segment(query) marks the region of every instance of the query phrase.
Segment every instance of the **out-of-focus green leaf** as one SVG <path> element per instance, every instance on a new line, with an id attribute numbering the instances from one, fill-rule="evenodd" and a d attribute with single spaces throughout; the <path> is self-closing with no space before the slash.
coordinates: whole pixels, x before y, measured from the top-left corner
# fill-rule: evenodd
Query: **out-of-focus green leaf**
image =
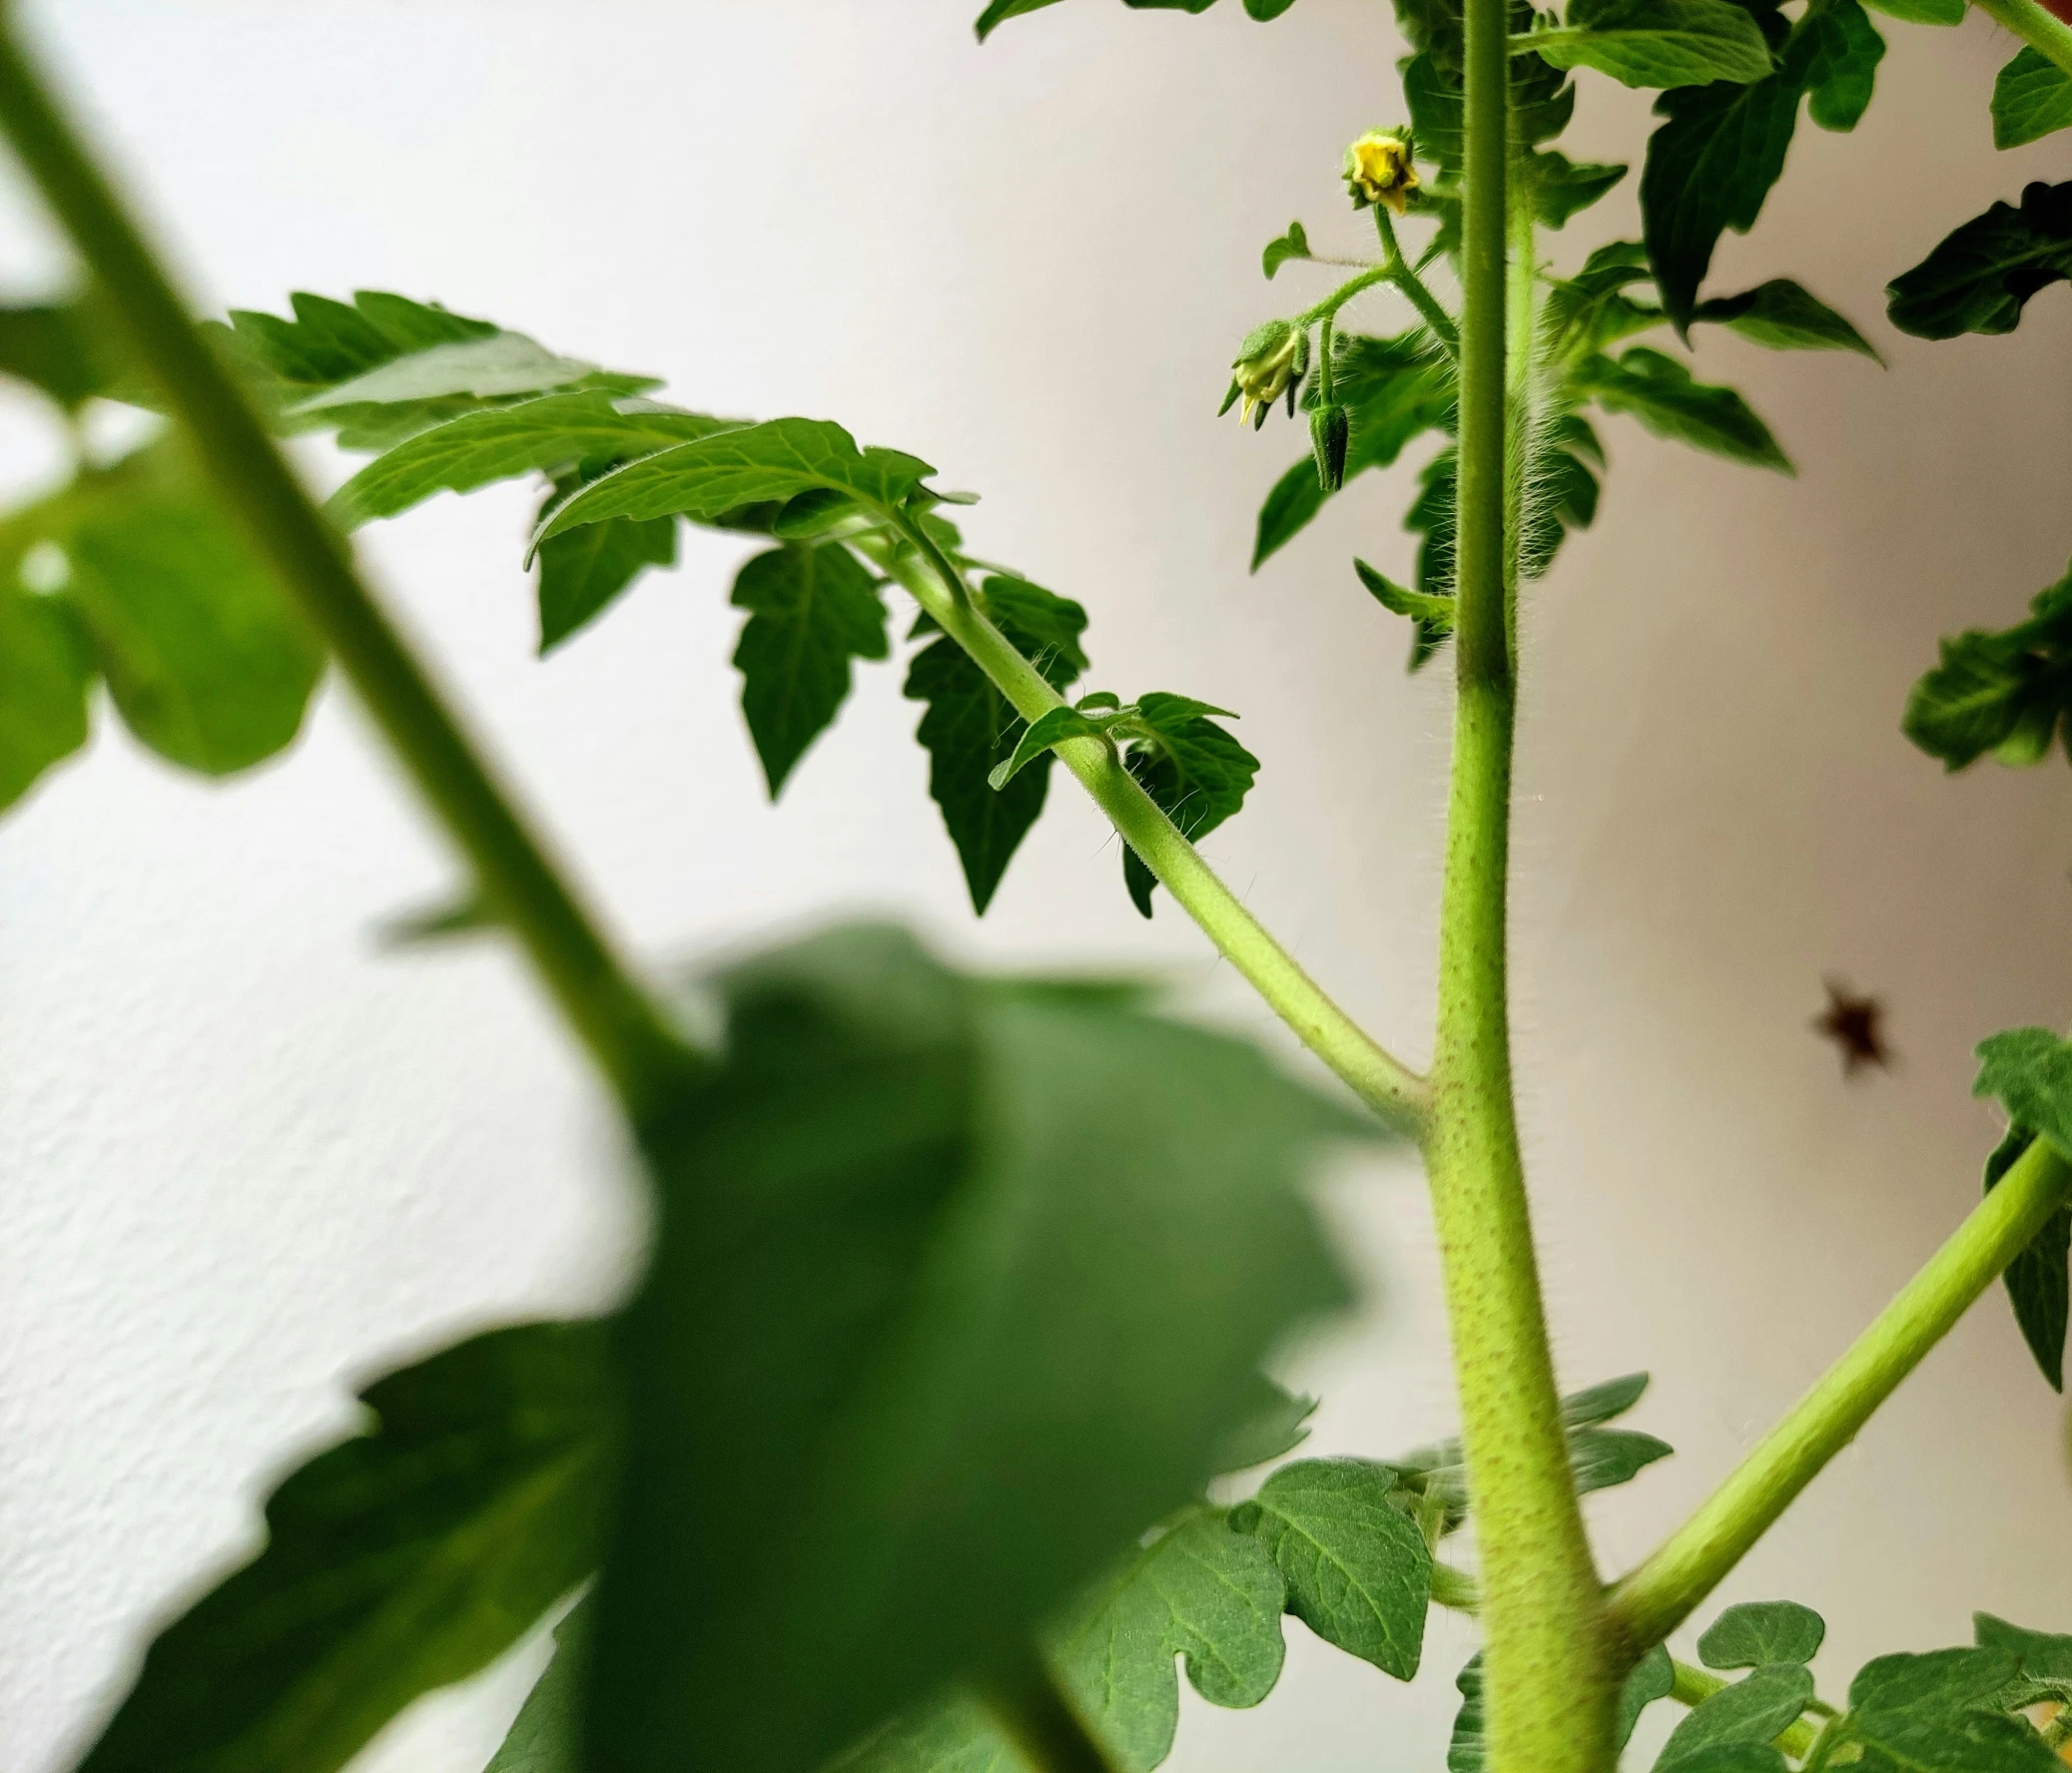
<path id="1" fill-rule="evenodd" d="M 481 1335 L 377 1381 L 361 1395 L 374 1420 L 366 1432 L 319 1456 L 287 1478 L 267 1503 L 268 1545 L 157 1635 L 132 1690 L 79 1767 L 86 1773 L 335 1773 L 410 1700 L 485 1667 L 594 1567 L 617 1443 L 618 1396 L 602 1324 L 526 1324 Z"/>
<path id="2" fill-rule="evenodd" d="M 1262 266 L 1265 277 L 1270 281 L 1284 264 L 1292 260 L 1307 260 L 1312 254 L 1304 228 L 1300 221 L 1293 221 L 1284 235 L 1268 243 L 1262 254 Z"/>
<path id="3" fill-rule="evenodd" d="M 1774 349 L 1848 349 L 1882 362 L 1878 352 L 1852 323 L 1791 281 L 1778 278 L 1734 296 L 1707 299 L 1696 305 L 1694 320 L 1720 322 L 1751 341 Z"/>
<path id="4" fill-rule="evenodd" d="M 1309 1435 L 1307 1423 L 1317 1408 L 1317 1400 L 1306 1396 L 1295 1396 L 1262 1375 L 1254 1377 L 1254 1400 L 1243 1421 L 1216 1452 L 1218 1474 L 1242 1472 L 1271 1461 L 1299 1446 Z"/>
<path id="5" fill-rule="evenodd" d="M 0 582 L 0 810 L 16 803 L 49 768 L 83 747 L 89 734 L 88 694 L 93 674 L 88 648 L 74 611 L 64 599 L 31 593 L 12 582 Z"/>
<path id="6" fill-rule="evenodd" d="M 1898 328 L 1921 337 L 1948 338 L 1967 332 L 1998 334 L 2014 330 L 2029 298 L 2050 285 L 2072 279 L 2072 181 L 2052 186 L 2036 182 L 2025 187 L 2019 207 L 1996 202 L 1985 213 L 1950 233 L 1920 264 L 1888 285 L 1888 315 Z"/>
<path id="7" fill-rule="evenodd" d="M 1789 474 L 1794 470 L 1768 429 L 1737 392 L 1727 387 L 1698 382 L 1681 362 L 1648 346 L 1634 346 L 1616 360 L 1603 354 L 1576 365 L 1570 384 L 1599 403 L 1608 413 L 1633 415 L 1654 433 L 1750 465 L 1765 467 Z"/>
<path id="8" fill-rule="evenodd" d="M 1769 49 L 1749 12 L 1727 0 L 1571 0 L 1565 26 L 1537 29 L 1530 38 L 1537 53 L 1557 68 L 1591 67 L 1630 87 L 1665 88 L 1696 86 L 1715 81 L 1748 82 L 1763 79 L 1772 69 Z"/>
<path id="9" fill-rule="evenodd" d="M 1969 630 L 1940 641 L 1940 663 L 1921 678 L 1910 693 L 1901 728 L 1914 744 L 1955 772 L 1989 752 L 2012 766 L 2039 763 L 2072 700 L 2072 570 L 2032 599 L 2030 620 L 2005 631 Z"/>
<path id="10" fill-rule="evenodd" d="M 1111 997 L 974 989 L 892 930 L 851 927 L 778 951 L 726 975 L 726 1059 L 712 1082 L 648 1137 L 661 1200 L 655 1257 L 625 1321 L 629 1442 L 620 1525 L 601 1580 L 587 1720 L 591 1764 L 625 1773 L 750 1762 L 769 1773 L 805 1773 L 970 1670 L 992 1666 L 1152 1522 L 1199 1493 L 1227 1437 L 1247 1415 L 1261 1355 L 1345 1295 L 1299 1183 L 1315 1143 L 1357 1123 L 1279 1076 L 1244 1044 L 1162 1021 Z"/>
<path id="11" fill-rule="evenodd" d="M 0 374 L 33 385 L 68 412 L 75 412 L 91 398 L 110 391 L 116 381 L 117 348 L 109 337 L 99 303 L 89 296 L 61 303 L 0 306 Z"/>
<path id="12" fill-rule="evenodd" d="M 566 1615 L 554 1630 L 555 1649 L 547 1666 L 533 1686 L 484 1773 L 578 1773 L 579 1711 L 591 1606 L 586 1598 Z"/>

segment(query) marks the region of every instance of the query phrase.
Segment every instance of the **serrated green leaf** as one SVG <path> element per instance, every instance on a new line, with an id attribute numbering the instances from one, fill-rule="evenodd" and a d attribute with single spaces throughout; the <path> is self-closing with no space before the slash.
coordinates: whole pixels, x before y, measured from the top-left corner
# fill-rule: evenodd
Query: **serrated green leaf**
<path id="1" fill-rule="evenodd" d="M 581 1773 L 578 1758 L 579 1712 L 591 1606 L 587 1596 L 560 1621 L 554 1632 L 555 1647 L 549 1663 L 531 1689 L 484 1773 Z"/>
<path id="2" fill-rule="evenodd" d="M 946 636 L 913 657 L 903 694 L 928 705 L 916 735 L 931 757 L 930 789 L 958 852 L 976 913 L 984 914 L 1017 848 L 1042 811 L 1053 757 L 1047 752 L 1025 768 L 1000 792 L 990 787 L 991 772 L 1013 755 L 1024 729 L 1019 715 L 976 664 Z M 1082 606 L 1021 580 L 998 576 L 985 580 L 979 592 L 994 623 L 1061 692 L 1086 668 L 1078 638 L 1087 620 Z"/>
<path id="3" fill-rule="evenodd" d="M 1058 1630 L 1048 1654 L 1121 1773 L 1150 1773 L 1169 1753 L 1179 1714 L 1175 1657 L 1183 1658 L 1190 1683 L 1210 1702 L 1233 1709 L 1256 1705 L 1269 1695 L 1285 1658 L 1280 1616 L 1289 1596 L 1280 1572 L 1260 1540 L 1230 1528 L 1219 1510 L 1199 1506 L 1129 1560 L 1118 1574 L 1075 1607 Z"/>
<path id="4" fill-rule="evenodd" d="M 89 733 L 88 693 L 93 677 L 88 647 L 76 616 L 65 600 L 24 591 L 11 582 L 0 583 L 0 810 L 16 803 L 50 767 L 83 748 Z"/>
<path id="5" fill-rule="evenodd" d="M 1878 352 L 1847 319 L 1824 304 L 1793 281 L 1777 279 L 1731 296 L 1710 298 L 1697 304 L 1693 320 L 1721 322 L 1750 341 L 1775 349 L 1848 349 L 1882 362 Z"/>
<path id="6" fill-rule="evenodd" d="M 1995 149 L 2008 150 L 2072 126 L 2072 77 L 2032 46 L 2024 46 L 1997 76 L 1991 106 Z"/>
<path id="7" fill-rule="evenodd" d="M 1123 762 L 1131 774 L 1189 842 L 1204 838 L 1239 811 L 1259 769 L 1259 761 L 1189 699 L 1155 691 L 1139 698 L 1135 727 L 1139 734 L 1125 749 Z M 1151 895 L 1157 883 L 1148 869 L 1126 845 L 1123 851 L 1124 882 L 1133 902 L 1146 919 L 1152 914 Z"/>
<path id="8" fill-rule="evenodd" d="M 601 1323 L 531 1324 L 478 1336 L 373 1383 L 361 1396 L 375 1420 L 366 1432 L 318 1456 L 284 1481 L 267 1504 L 268 1546 L 157 1635 L 132 1690 L 80 1766 L 80 1773 L 335 1773 L 410 1700 L 485 1667 L 594 1566 L 618 1426 L 614 1369 Z"/>
<path id="9" fill-rule="evenodd" d="M 1570 383 L 1611 413 L 1633 415 L 1657 435 L 1705 449 L 1733 460 L 1790 474 L 1795 471 L 1767 428 L 1737 392 L 1725 386 L 1698 382 L 1682 363 L 1648 346 L 1634 346 L 1616 360 L 1603 354 L 1586 360 L 1573 369 Z"/>
<path id="10" fill-rule="evenodd" d="M 885 608 L 874 577 L 845 547 L 789 544 L 752 557 L 737 574 L 730 601 L 749 612 L 732 660 L 742 677 L 742 708 L 774 802 L 807 747 L 831 724 L 852 683 L 852 660 L 889 657 Z"/>
<path id="11" fill-rule="evenodd" d="M 999 793 L 1029 764 L 1065 740 L 1076 737 L 1099 736 L 1105 732 L 1108 722 L 1073 706 L 1060 706 L 1049 710 L 1026 728 L 1009 758 L 989 773 L 989 786 Z"/>
<path id="12" fill-rule="evenodd" d="M 784 418 L 709 435 L 654 452 L 606 474 L 554 509 L 535 533 L 534 545 L 582 524 L 612 517 L 648 519 L 679 514 L 706 523 L 740 507 L 773 500 L 787 501 L 805 492 L 826 488 L 849 494 L 881 512 L 901 508 L 935 469 L 915 457 L 875 446 L 860 450 L 846 430 L 830 421 Z"/>
<path id="13" fill-rule="evenodd" d="M 1305 260 L 1311 257 L 1311 251 L 1303 225 L 1298 221 L 1293 221 L 1283 236 L 1268 243 L 1262 254 L 1262 267 L 1265 277 L 1270 281 L 1284 264 L 1291 260 Z"/>
<path id="14" fill-rule="evenodd" d="M 1519 177 L 1530 182 L 1533 210 L 1541 225 L 1558 231 L 1575 215 L 1597 203 L 1623 180 L 1630 169 L 1622 164 L 1574 163 L 1557 151 L 1532 151 L 1522 165 Z"/>
<path id="15" fill-rule="evenodd" d="M 1713 81 L 1748 82 L 1763 79 L 1771 70 L 1770 51 L 1749 12 L 1726 0 L 1571 0 L 1565 27 L 1535 30 L 1529 40 L 1540 56 L 1556 68 L 1591 67 L 1631 87 L 1669 88 L 1701 85 Z"/>
<path id="16" fill-rule="evenodd" d="M 1479 1650 L 1456 1678 L 1456 1686 L 1462 1697 L 1450 1736 L 1446 1762 L 1448 1773 L 1485 1773 L 1487 1762 L 1487 1743 L 1482 1654 Z"/>
<path id="17" fill-rule="evenodd" d="M 2062 1765 L 2029 1724 L 1991 1709 L 1995 1696 L 2017 1676 L 2022 1660 L 2014 1651 L 1995 1648 L 1960 1648 L 1880 1657 L 1863 1666 L 1849 1690 L 1850 1736 L 1863 1745 L 1862 1766 L 1870 1773 L 1914 1773 L 1918 1770 L 1958 1769 L 1963 1773 L 2062 1773 Z"/>
<path id="18" fill-rule="evenodd" d="M 2047 286 L 2072 279 L 2072 181 L 2050 187 L 2038 181 L 2025 187 L 2019 208 L 2000 202 L 1945 237 L 1922 263 L 1893 281 L 1887 289 L 1889 318 L 1902 330 L 1927 338 L 1948 338 L 1967 332 L 2001 334 L 2016 328 L 2027 300 Z"/>
<path id="19" fill-rule="evenodd" d="M 1812 1674 L 1800 1663 L 1774 1663 L 1756 1667 L 1744 1679 L 1722 1688 L 1695 1707 L 1674 1729 L 1656 1765 L 1666 1772 L 1702 1750 L 1732 1743 L 1767 1743 L 1797 1720 L 1815 1694 Z"/>
<path id="20" fill-rule="evenodd" d="M 1215 1457 L 1218 1474 L 1235 1474 L 1267 1463 L 1298 1447 L 1309 1437 L 1308 1421 L 1318 1407 L 1317 1399 L 1293 1395 L 1262 1375 L 1255 1375 L 1252 1385 L 1253 1400 L 1240 1423 L 1219 1448 Z"/>
<path id="21" fill-rule="evenodd" d="M 1434 634 L 1451 634 L 1455 620 L 1455 600 L 1449 596 L 1434 596 L 1401 586 L 1356 556 L 1354 564 L 1359 579 L 1376 601 L 1393 613 L 1427 625 Z"/>
<path id="22" fill-rule="evenodd" d="M 656 406 L 651 402 L 591 390 L 550 394 L 467 414 L 422 430 L 368 463 L 332 496 L 327 509 L 346 529 L 399 513 L 441 490 L 464 492 L 535 470 L 556 470 L 594 458 L 609 462 L 632 459 L 722 431 L 743 428 L 740 423 Z"/>
<path id="23" fill-rule="evenodd" d="M 1807 1663 L 1816 1654 L 1824 1636 L 1824 1621 L 1813 1609 L 1788 1601 L 1738 1603 L 1726 1609 L 1702 1635 L 1697 1646 L 1700 1659 L 1708 1668 L 1723 1670 L 1752 1668 L 1771 1663 Z"/>
<path id="24" fill-rule="evenodd" d="M 1442 70 L 1427 51 L 1406 59 L 1401 65 L 1402 88 L 1412 124 L 1416 154 L 1445 170 L 1456 170 L 1462 165 L 1464 152 L 1463 95 L 1458 68 L 1450 74 Z"/>
<path id="25" fill-rule="evenodd" d="M 1816 15 L 1808 15 L 1818 28 L 1811 33 L 1805 76 L 1809 99 L 1808 114 L 1816 125 L 1831 132 L 1850 132 L 1862 117 L 1873 95 L 1876 68 L 1885 53 L 1885 44 L 1858 0 L 1835 0 Z"/>
<path id="26" fill-rule="evenodd" d="M 676 560 L 676 520 L 614 518 L 585 526 L 545 542 L 537 552 L 538 577 L 539 655 L 544 657 L 594 620 L 650 566 L 672 566 Z"/>
<path id="27" fill-rule="evenodd" d="M 1231 1510 L 1230 1525 L 1265 1544 L 1287 1584 L 1287 1607 L 1323 1639 L 1404 1681 L 1416 1676 L 1431 1590 L 1431 1553 L 1417 1524 L 1388 1500 L 1396 1479 L 1387 1466 L 1361 1459 L 1301 1461 L 1275 1471 L 1252 1499 Z"/>
<path id="28" fill-rule="evenodd" d="M 1593 252 L 1575 279 L 1550 281 L 1541 320 L 1551 358 L 1574 361 L 1593 355 L 1625 337 L 1663 323 L 1668 317 L 1662 308 L 1633 300 L 1625 293 L 1631 286 L 1652 282 L 1646 249 L 1638 242 L 1614 242 Z"/>
<path id="29" fill-rule="evenodd" d="M 651 1141 L 661 1209 L 652 1267 L 625 1324 L 630 1440 L 619 1524 L 601 1581 L 587 1715 L 591 1757 L 626 1772 L 751 1763 L 769 1773 L 809 1773 L 881 1721 L 1002 1657 L 1154 1521 L 1196 1496 L 1249 1402 L 1260 1356 L 1346 1296 L 1299 1183 L 1317 1141 L 1354 1124 L 1344 1111 L 1280 1078 L 1250 1047 L 1105 999 L 973 989 L 895 930 L 850 927 L 772 953 L 724 976 L 727 1028 L 722 1069 Z M 1236 1697 L 1205 1668 L 1194 1674 L 1212 1698 Z"/>
<path id="30" fill-rule="evenodd" d="M 2072 1316 L 2072 1208 L 2061 1206 L 2001 1274 L 2018 1326 L 2043 1375 L 2055 1391 L 2063 1392 L 2063 1369 L 2069 1320 Z M 1984 1192 L 1989 1194 L 2035 1136 L 2030 1128 L 2017 1123 L 1988 1158 L 1983 1177 Z"/>
<path id="31" fill-rule="evenodd" d="M 178 439 L 168 437 L 105 471 L 89 473 L 63 496 L 54 529 L 72 568 L 67 594 L 80 612 L 98 665 L 125 723 L 138 738 L 166 759 L 207 775 L 233 774 L 276 754 L 296 738 L 325 659 L 314 634 L 195 472 Z"/>

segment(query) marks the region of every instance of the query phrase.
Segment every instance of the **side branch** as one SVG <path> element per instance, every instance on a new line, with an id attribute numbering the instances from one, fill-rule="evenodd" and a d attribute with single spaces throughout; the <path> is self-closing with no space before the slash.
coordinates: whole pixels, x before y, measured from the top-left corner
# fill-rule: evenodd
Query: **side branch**
<path id="1" fill-rule="evenodd" d="M 1610 1617 L 1628 1663 L 1668 1636 L 1735 1565 L 1822 1468 L 1852 1440 L 1863 1424 L 2072 1194 L 2072 1166 L 2038 1137 L 1931 1260 L 1700 1509 L 1611 1591 Z"/>
<path id="2" fill-rule="evenodd" d="M 1252 915 L 1101 740 L 1083 737 L 1058 745 L 1057 754 L 1145 865 L 1280 1018 L 1386 1123 L 1414 1137 L 1424 1127 L 1426 1081 L 1381 1047 L 1333 1001 Z M 1024 719 L 1034 720 L 1063 700 L 1026 657 L 976 607 L 913 549 L 865 534 L 854 540 L 909 591 L 951 638 L 967 652 Z"/>
<path id="3" fill-rule="evenodd" d="M 10 7 L 0 6 L 0 129 L 111 299 L 140 359 L 163 385 L 217 492 L 326 641 L 432 810 L 463 850 L 488 900 L 515 934 L 570 1024 L 637 1121 L 704 1063 L 672 1031 L 605 939 L 495 780 L 430 680 L 357 575 L 343 540 L 314 504 L 239 387 L 204 339 L 139 229 L 21 49 Z"/>

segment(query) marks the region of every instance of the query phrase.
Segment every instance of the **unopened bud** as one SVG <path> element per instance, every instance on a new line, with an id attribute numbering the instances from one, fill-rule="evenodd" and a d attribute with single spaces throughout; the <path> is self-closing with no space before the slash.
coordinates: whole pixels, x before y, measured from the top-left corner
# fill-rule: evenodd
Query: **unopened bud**
<path id="1" fill-rule="evenodd" d="M 1311 438 L 1321 489 L 1327 493 L 1334 493 L 1342 487 L 1348 448 L 1350 427 L 1347 409 L 1336 401 L 1318 406 L 1311 415 Z"/>
<path id="2" fill-rule="evenodd" d="M 1412 136 L 1407 129 L 1367 132 L 1347 149 L 1342 175 L 1357 209 L 1380 203 L 1399 217 L 1405 213 L 1410 193 L 1418 189 L 1421 182 L 1414 165 Z"/>

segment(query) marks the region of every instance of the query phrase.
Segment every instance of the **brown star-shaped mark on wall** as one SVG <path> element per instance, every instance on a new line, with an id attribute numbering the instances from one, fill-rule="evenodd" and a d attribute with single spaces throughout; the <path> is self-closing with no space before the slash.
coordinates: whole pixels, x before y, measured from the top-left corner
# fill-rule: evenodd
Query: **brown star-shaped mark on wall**
<path id="1" fill-rule="evenodd" d="M 1889 1070 L 1892 1054 L 1884 1041 L 1881 1026 L 1883 1007 L 1879 998 L 1853 995 L 1845 983 L 1829 978 L 1823 981 L 1829 1000 L 1826 1010 L 1810 1024 L 1819 1034 L 1835 1043 L 1841 1053 L 1844 1077 L 1852 1077 L 1867 1065 Z"/>

